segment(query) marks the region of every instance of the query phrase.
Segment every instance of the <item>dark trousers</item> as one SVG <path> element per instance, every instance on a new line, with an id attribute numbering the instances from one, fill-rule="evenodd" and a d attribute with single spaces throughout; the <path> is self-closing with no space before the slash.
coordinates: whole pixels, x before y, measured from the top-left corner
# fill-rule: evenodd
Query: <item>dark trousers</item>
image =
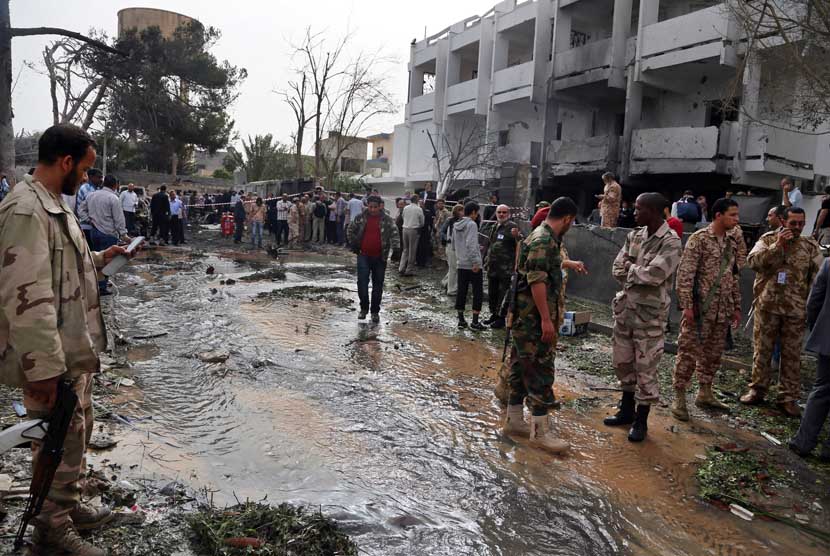
<path id="1" fill-rule="evenodd" d="M 235 230 L 234 239 L 237 243 L 241 242 L 244 231 L 244 221 L 236 220 L 235 223 Z"/>
<path id="2" fill-rule="evenodd" d="M 92 247 L 93 251 L 104 251 L 112 246 L 117 245 L 118 241 L 118 237 L 105 234 L 93 227 L 91 231 Z M 106 276 L 103 279 L 98 281 L 99 288 L 99 292 L 106 292 L 108 282 Z"/>
<path id="3" fill-rule="evenodd" d="M 462 269 L 458 268 L 458 288 L 456 298 L 456 310 L 460 312 L 464 312 L 466 305 L 466 301 L 470 285 L 472 285 L 473 295 L 473 312 L 480 312 L 483 304 L 483 275 L 482 271 L 475 273 L 470 269 Z"/>
<path id="4" fill-rule="evenodd" d="M 135 212 L 123 211 L 125 220 L 126 230 L 131 234 L 135 234 L 136 230 L 136 217 Z"/>
<path id="5" fill-rule="evenodd" d="M 382 298 L 386 267 L 386 261 L 380 257 L 371 257 L 359 255 L 357 261 L 358 289 L 358 293 L 360 301 L 361 311 L 366 311 L 371 310 L 372 314 L 379 313 Z M 369 284 L 370 278 L 372 283 L 371 304 L 369 294 Z"/>
<path id="6" fill-rule="evenodd" d="M 93 242 L 91 232 L 91 230 L 84 228 L 82 228 L 83 233 L 88 245 L 92 250 L 93 248 Z"/>
<path id="7" fill-rule="evenodd" d="M 277 244 L 288 243 L 289 233 L 289 225 L 287 220 L 276 220 L 276 228 L 275 232 Z"/>
<path id="8" fill-rule="evenodd" d="M 791 441 L 802 452 L 810 452 L 816 447 L 821 431 L 830 411 L 830 355 L 819 355 L 817 369 L 816 380 L 808 399 L 798 432 Z M 828 439 L 822 450 L 822 455 L 830 455 L 830 439 Z"/>
<path id="9" fill-rule="evenodd" d="M 158 230 L 158 238 L 166 243 L 169 239 L 169 219 L 168 215 L 154 215 L 152 225 L 151 236 L 155 236 Z"/>
<path id="10" fill-rule="evenodd" d="M 328 216 L 325 222 L 325 238 L 328 243 L 337 243 L 337 222 L 335 221 L 328 220 Z"/>
<path id="11" fill-rule="evenodd" d="M 337 217 L 336 228 L 336 237 L 338 245 L 343 245 L 345 242 L 345 231 L 346 233 L 345 215 Z"/>
<path id="12" fill-rule="evenodd" d="M 179 216 L 175 215 L 170 217 L 170 229 L 172 236 L 172 241 L 173 245 L 178 245 L 184 241 L 184 237 L 183 222 Z"/>
<path id="13" fill-rule="evenodd" d="M 488 303 L 491 316 L 498 316 L 504 318 L 506 315 L 506 311 L 503 306 L 503 301 L 510 288 L 512 277 L 508 275 L 504 276 L 497 274 L 488 274 Z"/>

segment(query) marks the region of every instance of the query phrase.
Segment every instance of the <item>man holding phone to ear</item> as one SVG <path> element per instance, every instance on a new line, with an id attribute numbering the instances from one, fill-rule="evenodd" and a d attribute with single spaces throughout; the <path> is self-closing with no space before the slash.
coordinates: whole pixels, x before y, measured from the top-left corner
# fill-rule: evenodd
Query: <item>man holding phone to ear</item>
<path id="1" fill-rule="evenodd" d="M 802 236 L 806 221 L 805 211 L 801 208 L 792 206 L 786 209 L 782 228 L 765 234 L 760 238 L 748 256 L 747 263 L 757 274 L 753 290 L 755 315 L 753 335 L 754 353 L 752 380 L 749 392 L 739 399 L 743 404 L 756 405 L 763 401 L 770 385 L 772 371 L 770 361 L 775 340 L 780 339 L 781 351 L 778 399 L 778 407 L 787 415 L 795 418 L 800 417 L 801 411 L 797 404 L 800 394 L 800 367 L 803 337 L 806 325 L 806 303 L 811 286 L 823 262 L 823 257 L 819 245 L 813 238 Z"/>
<path id="2" fill-rule="evenodd" d="M 74 195 L 96 159 L 96 144 L 86 132 L 75 126 L 62 124 L 47 129 L 39 139 L 39 161 L 33 175 L 27 175 L 0 207 L 0 382 L 23 389 L 24 404 L 31 419 L 48 418 L 56 404 L 59 384 L 66 381 L 78 397 L 63 445 L 64 453 L 41 511 L 34 519 L 33 550 L 38 554 L 69 554 L 79 556 L 100 556 L 106 553 L 83 540 L 76 531 L 93 529 L 109 521 L 112 515 L 108 507 L 97 508 L 81 503 L 79 477 L 85 466 L 85 452 L 93 428 L 92 375 L 100 370 L 98 353 L 106 349 L 106 333 L 101 311 L 96 272 L 118 255 L 130 256 L 124 248 L 116 245 L 99 252 L 90 252 L 77 219 L 62 199 L 61 194 Z M 42 441 L 33 441 L 33 470 L 38 463 Z"/>

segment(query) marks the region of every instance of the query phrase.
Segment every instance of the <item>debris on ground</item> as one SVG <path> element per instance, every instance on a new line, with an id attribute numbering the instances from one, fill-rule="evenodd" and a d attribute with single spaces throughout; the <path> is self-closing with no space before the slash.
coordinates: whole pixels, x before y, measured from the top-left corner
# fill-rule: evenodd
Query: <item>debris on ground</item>
<path id="1" fill-rule="evenodd" d="M 350 290 L 340 287 L 293 286 L 260 293 L 256 297 L 257 300 L 277 299 L 286 298 L 310 301 L 321 302 L 341 308 L 348 308 L 355 302 L 350 298 L 345 295 L 351 295 Z"/>
<path id="2" fill-rule="evenodd" d="M 719 500 L 727 504 L 739 500 L 751 500 L 760 494 L 772 495 L 771 487 L 776 484 L 783 486 L 784 476 L 776 466 L 770 463 L 766 459 L 751 452 L 741 451 L 724 451 L 710 450 L 706 460 L 697 471 L 696 476 L 699 484 L 701 497 L 710 500 Z"/>
<path id="3" fill-rule="evenodd" d="M 187 518 L 192 533 L 191 542 L 197 553 L 209 556 L 264 555 L 283 556 L 296 555 L 319 556 L 330 555 L 355 556 L 359 553 L 356 544 L 330 519 L 318 512 L 307 511 L 302 508 L 284 504 L 275 507 L 258 503 L 249 502 L 226 509 L 205 508 Z"/>
<path id="4" fill-rule="evenodd" d="M 284 281 L 286 278 L 286 273 L 284 269 L 279 267 L 275 267 L 268 270 L 257 272 L 253 274 L 241 277 L 239 280 L 243 282 L 274 281 Z"/>
<path id="5" fill-rule="evenodd" d="M 212 351 L 198 354 L 197 356 L 202 362 L 209 363 L 221 363 L 227 361 L 229 358 L 229 353 L 226 351 Z"/>

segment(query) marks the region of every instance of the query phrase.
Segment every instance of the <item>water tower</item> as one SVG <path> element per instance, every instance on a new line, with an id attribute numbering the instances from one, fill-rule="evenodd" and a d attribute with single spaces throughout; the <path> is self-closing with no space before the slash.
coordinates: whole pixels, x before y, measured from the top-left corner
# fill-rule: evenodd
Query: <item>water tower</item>
<path id="1" fill-rule="evenodd" d="M 184 24 L 192 23 L 200 24 L 197 20 L 185 15 L 165 10 L 150 8 L 127 8 L 118 11 L 118 33 L 120 38 L 128 29 L 135 29 L 139 31 L 152 27 L 158 27 L 162 35 L 167 38 L 172 37 L 177 28 Z"/>

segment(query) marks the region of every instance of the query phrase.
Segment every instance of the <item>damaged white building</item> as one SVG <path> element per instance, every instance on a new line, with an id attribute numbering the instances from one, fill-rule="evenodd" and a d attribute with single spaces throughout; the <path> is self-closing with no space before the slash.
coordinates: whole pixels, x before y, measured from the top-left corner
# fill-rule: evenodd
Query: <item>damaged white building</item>
<path id="1" fill-rule="evenodd" d="M 405 122 L 395 128 L 391 178 L 411 189 L 437 180 L 435 138 L 444 135 L 452 141 L 457 130 L 479 125 L 497 145 L 498 167 L 485 176 L 468 174 L 469 184 L 499 191 L 503 200 L 523 205 L 567 192 L 589 209 L 601 185 L 599 177 L 606 169 L 618 174 L 630 191 L 657 189 L 672 195 L 685 188 L 715 196 L 730 188 L 778 189 L 781 177 L 792 176 L 806 194 L 823 188 L 830 173 L 830 135 L 787 131 L 787 120 L 776 126 L 776 110 L 789 102 L 781 87 L 767 87 L 771 80 L 788 79 L 785 72 L 750 61 L 740 80 L 736 79 L 745 47 L 735 16 L 725 3 L 682 0 L 504 0 L 486 13 L 457 23 L 411 46 L 409 91 Z"/>

